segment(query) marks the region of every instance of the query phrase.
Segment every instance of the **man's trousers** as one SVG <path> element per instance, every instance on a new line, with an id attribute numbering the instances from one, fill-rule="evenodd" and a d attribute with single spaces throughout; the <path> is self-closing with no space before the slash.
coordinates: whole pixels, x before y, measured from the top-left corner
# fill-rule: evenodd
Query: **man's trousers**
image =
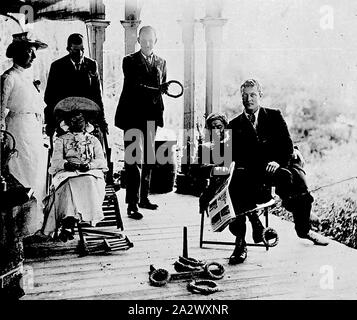
<path id="1" fill-rule="evenodd" d="M 136 204 L 141 201 L 146 201 L 148 197 L 150 185 L 151 170 L 155 162 L 155 137 L 157 128 L 153 121 L 146 126 L 124 130 L 125 163 L 126 183 L 126 203 L 131 204 Z"/>
<path id="2" fill-rule="evenodd" d="M 272 185 L 276 187 L 275 193 L 282 199 L 282 206 L 293 214 L 296 232 L 299 237 L 304 237 L 310 231 L 310 215 L 313 198 L 309 192 L 306 183 L 304 170 L 298 165 L 294 164 L 287 168 L 279 167 L 273 175 L 270 175 L 265 172 L 265 167 L 260 168 L 248 168 L 237 167 L 234 172 L 229 189 L 232 201 L 232 204 L 236 214 L 236 220 L 231 223 L 229 227 L 230 231 L 236 236 L 241 236 L 244 240 L 246 229 L 246 217 L 243 213 L 248 210 L 255 208 L 256 204 L 268 201 L 267 193 L 270 195 Z"/>

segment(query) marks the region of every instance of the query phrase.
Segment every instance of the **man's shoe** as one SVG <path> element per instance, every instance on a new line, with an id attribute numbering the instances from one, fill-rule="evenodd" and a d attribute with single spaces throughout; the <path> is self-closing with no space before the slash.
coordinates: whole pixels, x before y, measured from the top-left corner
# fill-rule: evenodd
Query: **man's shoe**
<path id="1" fill-rule="evenodd" d="M 128 217 L 137 220 L 139 220 L 143 218 L 143 216 L 138 210 L 138 208 L 136 204 L 129 204 L 127 210 Z"/>
<path id="2" fill-rule="evenodd" d="M 127 214 L 128 212 L 128 217 L 132 219 L 139 220 L 143 218 L 143 215 L 138 211 L 132 211 L 128 209 Z"/>
<path id="3" fill-rule="evenodd" d="M 323 246 L 327 246 L 329 243 L 329 242 L 325 240 L 321 237 L 315 233 L 309 231 L 307 235 L 303 238 L 305 238 L 312 241 L 315 245 Z"/>
<path id="4" fill-rule="evenodd" d="M 156 204 L 151 203 L 148 199 L 147 200 L 141 201 L 139 202 L 138 206 L 141 208 L 152 210 L 156 210 L 158 207 L 158 205 Z"/>
<path id="5" fill-rule="evenodd" d="M 244 245 L 243 247 L 238 249 L 236 247 L 234 250 L 232 254 L 229 259 L 229 262 L 227 262 L 231 265 L 234 265 L 242 263 L 246 260 L 247 256 L 247 247 Z"/>

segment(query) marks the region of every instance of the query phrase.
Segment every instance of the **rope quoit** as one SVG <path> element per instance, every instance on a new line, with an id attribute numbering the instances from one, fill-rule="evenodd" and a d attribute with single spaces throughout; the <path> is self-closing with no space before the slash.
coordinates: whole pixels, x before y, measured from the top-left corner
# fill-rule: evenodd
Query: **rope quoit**
<path id="1" fill-rule="evenodd" d="M 160 85 L 160 92 L 165 85 L 167 89 L 164 93 L 170 97 L 175 98 L 177 98 L 183 95 L 184 89 L 183 85 L 178 81 L 176 80 L 171 80 L 169 81 L 164 83 Z M 170 86 L 175 84 L 179 86 L 180 88 L 180 92 L 178 94 L 170 93 Z"/>
<path id="2" fill-rule="evenodd" d="M 162 286 L 166 285 L 169 281 L 170 279 L 170 275 L 168 271 L 164 269 L 160 268 L 161 269 L 156 269 L 150 273 L 149 278 L 150 283 L 154 286 Z"/>
<path id="3" fill-rule="evenodd" d="M 179 256 L 179 262 L 184 263 L 182 264 L 189 265 L 194 267 L 198 267 L 206 265 L 204 261 L 198 260 L 194 258 L 186 257 Z"/>
<path id="4" fill-rule="evenodd" d="M 194 280 L 189 283 L 188 282 L 187 288 L 190 292 L 194 293 L 198 293 L 202 294 L 207 295 L 220 291 L 219 287 L 218 286 L 215 281 L 211 280 Z"/>
<path id="5" fill-rule="evenodd" d="M 269 247 L 273 247 L 277 245 L 279 241 L 279 239 L 278 234 L 276 230 L 270 227 L 263 229 L 263 233 L 262 235 L 264 244 Z M 271 240 L 275 240 L 272 242 L 268 242 Z M 271 239 L 268 239 L 268 235 L 269 236 L 269 238 Z M 272 235 L 272 238 L 270 238 L 271 237 Z"/>
<path id="6" fill-rule="evenodd" d="M 187 264 L 184 263 L 180 261 L 175 261 L 174 265 L 174 269 L 178 272 L 183 272 L 190 271 L 188 272 L 197 271 L 203 270 L 202 269 L 203 266 L 194 266 Z"/>
<path id="7" fill-rule="evenodd" d="M 204 270 L 208 278 L 216 280 L 222 279 L 224 276 L 225 270 L 223 266 L 217 262 L 210 262 L 212 263 L 207 263 Z M 215 268 L 210 268 L 212 267 L 217 267 Z"/>

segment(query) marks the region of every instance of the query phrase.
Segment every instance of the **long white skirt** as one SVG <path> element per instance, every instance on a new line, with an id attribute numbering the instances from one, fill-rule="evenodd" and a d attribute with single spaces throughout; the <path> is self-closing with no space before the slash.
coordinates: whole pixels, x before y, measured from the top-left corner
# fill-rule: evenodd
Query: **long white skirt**
<path id="1" fill-rule="evenodd" d="M 74 217 L 80 221 L 92 222 L 93 225 L 104 218 L 102 207 L 105 195 L 105 182 L 103 178 L 95 177 L 91 175 L 80 175 L 80 176 L 69 178 L 45 199 L 45 221 L 42 231 L 47 235 L 53 232 L 60 226 L 62 219 L 69 216 Z"/>
<path id="2" fill-rule="evenodd" d="M 42 119 L 34 114 L 17 114 L 9 113 L 6 119 L 7 130 L 14 135 L 16 142 L 16 146 L 17 154 L 12 157 L 9 162 L 9 171 L 24 187 L 28 187 L 34 189 L 34 195 L 39 202 L 42 202 L 45 195 L 46 176 L 47 168 L 47 154 L 42 133 Z"/>
<path id="3" fill-rule="evenodd" d="M 37 230 L 41 227 L 43 219 L 42 202 L 46 194 L 46 189 L 47 155 L 48 155 L 47 150 L 44 146 L 44 141 L 42 133 L 42 118 L 33 114 L 15 114 L 10 112 L 6 118 L 6 125 L 7 129 L 15 138 L 17 153 L 9 160 L 9 171 L 24 187 L 33 189 L 36 200 L 35 206 L 38 208 L 32 212 L 37 216 L 32 218 L 37 221 Z"/>

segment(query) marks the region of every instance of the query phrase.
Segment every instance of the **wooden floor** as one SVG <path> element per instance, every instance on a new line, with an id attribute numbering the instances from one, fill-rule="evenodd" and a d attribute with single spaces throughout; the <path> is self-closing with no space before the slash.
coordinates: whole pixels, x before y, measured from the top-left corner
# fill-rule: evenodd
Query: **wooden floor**
<path id="1" fill-rule="evenodd" d="M 307 240 L 303 240 L 296 237 L 293 224 L 271 216 L 271 226 L 277 230 L 280 238 L 279 245 L 267 251 L 261 247 L 248 247 L 248 257 L 244 264 L 233 266 L 228 265 L 228 259 L 234 247 L 207 245 L 203 248 L 199 248 L 199 230 L 200 216 L 198 212 L 198 198 L 174 193 L 151 196 L 152 201 L 158 203 L 161 207 L 156 211 L 142 210 L 145 219 L 139 221 L 131 220 L 126 217 L 124 201 L 125 190 L 120 190 L 118 194 L 125 229 L 124 232 L 134 244 L 134 248 L 105 255 L 93 255 L 79 258 L 74 252 L 45 258 L 29 259 L 25 264 L 27 274 L 24 300 L 43 299 L 136 299 L 140 300 L 153 299 L 225 299 L 229 300 L 244 299 L 357 299 L 357 251 L 333 241 L 326 247 L 315 246 Z M 190 293 L 186 288 L 187 280 L 169 282 L 165 287 L 153 287 L 148 284 L 148 273 L 150 264 L 174 272 L 172 263 L 182 254 L 183 226 L 188 226 L 189 257 L 211 261 L 217 261 L 225 266 L 225 277 L 216 281 L 222 291 L 206 296 Z M 217 234 L 209 231 L 207 225 L 205 239 L 216 237 L 223 239 L 233 240 L 228 230 Z"/>

